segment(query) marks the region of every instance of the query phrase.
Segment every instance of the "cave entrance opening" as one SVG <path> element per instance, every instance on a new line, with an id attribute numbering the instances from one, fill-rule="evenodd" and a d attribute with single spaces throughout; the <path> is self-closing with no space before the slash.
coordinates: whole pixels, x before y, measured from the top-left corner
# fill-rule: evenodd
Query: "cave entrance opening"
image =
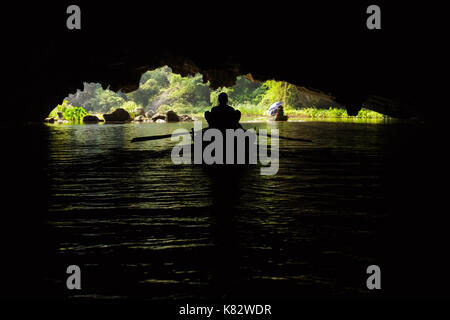
<path id="1" fill-rule="evenodd" d="M 210 110 L 212 106 L 217 105 L 219 93 L 226 92 L 229 98 L 229 105 L 241 111 L 243 120 L 266 120 L 269 116 L 267 112 L 269 107 L 275 103 L 283 104 L 284 112 L 291 119 L 347 119 L 351 118 L 344 107 L 335 101 L 334 97 L 330 94 L 292 84 L 285 81 L 272 80 L 260 81 L 254 81 L 251 74 L 238 76 L 233 86 L 214 89 L 210 87 L 209 81 L 205 81 L 203 75 L 199 73 L 193 75 L 183 76 L 172 71 L 169 65 L 148 71 L 141 75 L 138 89 L 132 92 L 125 93 L 121 90 L 115 91 L 105 88 L 99 83 L 92 83 L 84 82 L 83 89 L 79 89 L 74 93 L 69 93 L 63 101 L 51 111 L 46 120 L 48 122 L 65 123 L 80 122 L 100 122 L 111 119 L 121 121 L 155 122 L 170 121 L 173 114 L 186 120 L 202 117 L 205 111 Z M 353 118 L 374 119 L 381 119 L 386 117 L 382 114 L 364 108 Z M 115 110 L 118 115 L 111 117 Z M 118 113 L 118 109 L 125 110 Z"/>

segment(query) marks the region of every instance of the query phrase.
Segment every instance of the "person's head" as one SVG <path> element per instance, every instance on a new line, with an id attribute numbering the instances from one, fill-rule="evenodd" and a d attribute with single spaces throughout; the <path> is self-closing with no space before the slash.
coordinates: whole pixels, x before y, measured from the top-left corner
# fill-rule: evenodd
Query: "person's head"
<path id="1" fill-rule="evenodd" d="M 226 105 L 228 101 L 228 96 L 225 92 L 221 92 L 223 93 L 220 93 L 218 97 L 219 105 Z"/>

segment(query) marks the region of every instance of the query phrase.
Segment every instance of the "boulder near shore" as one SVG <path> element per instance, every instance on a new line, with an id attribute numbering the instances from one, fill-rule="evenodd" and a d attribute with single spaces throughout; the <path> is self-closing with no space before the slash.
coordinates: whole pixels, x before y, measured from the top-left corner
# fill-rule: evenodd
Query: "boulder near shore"
<path id="1" fill-rule="evenodd" d="M 171 110 L 169 111 L 167 111 L 166 116 L 166 121 L 169 122 L 179 122 L 180 120 L 180 119 L 176 112 L 175 112 Z"/>
<path id="2" fill-rule="evenodd" d="M 106 122 L 126 122 L 131 121 L 131 117 L 130 114 L 124 109 L 122 108 L 118 108 L 111 113 L 109 113 L 103 114 L 103 118 L 104 118 Z"/>
<path id="3" fill-rule="evenodd" d="M 104 120 L 98 118 L 97 116 L 93 115 L 87 115 L 83 117 L 83 123 L 94 123 L 103 122 Z"/>

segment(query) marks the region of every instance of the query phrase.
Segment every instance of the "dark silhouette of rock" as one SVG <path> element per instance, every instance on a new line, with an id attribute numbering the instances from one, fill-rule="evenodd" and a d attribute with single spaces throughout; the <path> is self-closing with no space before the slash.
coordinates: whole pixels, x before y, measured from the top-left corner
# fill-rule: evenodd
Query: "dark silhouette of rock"
<path id="1" fill-rule="evenodd" d="M 166 113 L 166 121 L 171 122 L 179 122 L 180 120 L 179 116 L 173 111 L 171 110 Z"/>
<path id="2" fill-rule="evenodd" d="M 97 116 L 93 115 L 87 115 L 83 117 L 83 122 L 86 123 L 94 123 L 103 122 L 103 120 L 98 118 Z"/>
<path id="3" fill-rule="evenodd" d="M 131 121 L 131 119 L 130 115 L 125 109 L 121 108 L 118 108 L 111 113 L 103 114 L 103 118 L 104 118 L 106 122 L 124 122 Z"/>

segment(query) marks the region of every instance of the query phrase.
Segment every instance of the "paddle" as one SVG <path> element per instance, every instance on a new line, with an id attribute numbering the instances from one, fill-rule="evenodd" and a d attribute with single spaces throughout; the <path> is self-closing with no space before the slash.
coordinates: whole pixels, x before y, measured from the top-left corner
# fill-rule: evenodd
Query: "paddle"
<path id="1" fill-rule="evenodd" d="M 153 140 L 157 140 L 162 139 L 169 138 L 173 136 L 178 136 L 188 134 L 190 134 L 190 132 L 184 132 L 180 133 L 170 134 L 154 136 L 136 137 L 131 140 L 131 142 L 137 142 Z"/>
<path id="2" fill-rule="evenodd" d="M 307 142 L 312 143 L 313 141 L 308 139 L 294 138 L 286 137 L 282 136 L 270 135 L 272 134 L 267 134 L 268 137 L 273 138 L 277 138 L 286 140 L 302 142 Z M 257 133 L 258 135 L 260 134 L 258 133 Z"/>
<path id="3" fill-rule="evenodd" d="M 140 137 L 136 137 L 131 140 L 131 142 L 137 142 L 155 140 L 163 139 L 172 137 L 173 136 L 177 136 L 189 134 L 192 132 L 182 132 L 180 133 L 171 134 L 152 136 Z M 304 142 L 308 142 L 312 143 L 312 140 L 297 138 L 293 138 L 281 136 L 277 136 L 269 134 L 266 135 L 270 138 L 277 138 L 286 140 Z M 259 135 L 259 132 L 255 134 Z M 206 128 L 201 131 L 208 129 Z"/>

